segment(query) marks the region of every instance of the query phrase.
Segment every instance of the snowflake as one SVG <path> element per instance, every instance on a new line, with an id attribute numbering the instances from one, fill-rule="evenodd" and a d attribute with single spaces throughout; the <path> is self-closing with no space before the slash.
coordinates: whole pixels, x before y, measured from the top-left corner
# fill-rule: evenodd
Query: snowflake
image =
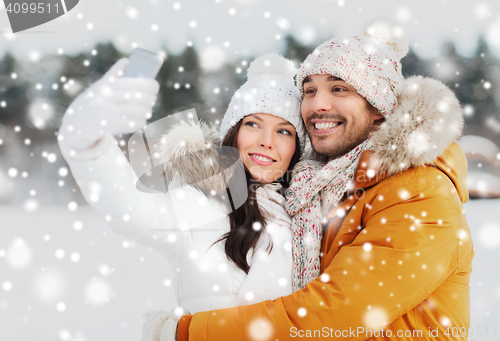
<path id="1" fill-rule="evenodd" d="M 85 296 L 88 302 L 93 305 L 101 305 L 107 302 L 111 293 L 111 289 L 109 285 L 106 281 L 102 280 L 94 280 L 86 285 L 85 290 Z"/>
<path id="2" fill-rule="evenodd" d="M 489 222 L 491 223 L 487 223 L 481 227 L 479 234 L 479 240 L 485 247 L 490 248 L 495 248 L 499 246 L 500 244 L 500 227 L 497 223 Z"/>
<path id="3" fill-rule="evenodd" d="M 387 323 L 387 314 L 383 309 L 379 308 L 373 308 L 369 306 L 367 311 L 364 316 L 364 322 L 367 328 L 371 330 L 377 330 L 383 328 Z"/>

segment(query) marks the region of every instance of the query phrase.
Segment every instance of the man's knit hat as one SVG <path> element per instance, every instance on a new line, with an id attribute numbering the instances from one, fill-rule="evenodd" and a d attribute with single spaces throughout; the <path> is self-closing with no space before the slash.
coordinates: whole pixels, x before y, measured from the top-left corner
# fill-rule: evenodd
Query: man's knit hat
<path id="1" fill-rule="evenodd" d="M 304 152 L 306 133 L 300 112 L 301 100 L 300 94 L 293 81 L 296 70 L 292 62 L 281 56 L 275 53 L 271 53 L 262 56 L 256 59 L 250 64 L 247 74 L 248 80 L 234 94 L 230 102 L 221 124 L 221 141 L 227 134 L 239 121 L 249 114 L 262 113 L 270 114 L 285 119 L 293 125 L 299 139 L 301 152 Z"/>
<path id="2" fill-rule="evenodd" d="M 397 103 L 397 98 L 403 86 L 402 68 L 400 61 L 408 52 L 409 48 L 407 38 L 402 28 L 396 22 L 383 18 L 373 20 L 366 25 L 363 31 L 363 35 L 346 38 L 336 38 L 325 42 L 319 46 L 308 56 L 299 69 L 296 80 L 302 96 L 304 95 L 302 83 L 307 76 L 319 74 L 328 74 L 339 78 L 354 87 L 357 91 L 362 96 L 384 116 L 390 115 Z"/>

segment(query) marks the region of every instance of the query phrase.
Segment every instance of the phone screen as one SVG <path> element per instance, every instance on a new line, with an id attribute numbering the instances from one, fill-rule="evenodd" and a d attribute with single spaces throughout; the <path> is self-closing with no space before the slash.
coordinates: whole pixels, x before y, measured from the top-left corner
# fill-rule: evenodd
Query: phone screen
<path id="1" fill-rule="evenodd" d="M 156 54 L 148 51 L 141 48 L 136 48 L 132 53 L 129 58 L 129 62 L 127 66 L 124 71 L 123 77 L 127 77 L 156 78 L 157 75 L 163 63 L 163 58 Z"/>

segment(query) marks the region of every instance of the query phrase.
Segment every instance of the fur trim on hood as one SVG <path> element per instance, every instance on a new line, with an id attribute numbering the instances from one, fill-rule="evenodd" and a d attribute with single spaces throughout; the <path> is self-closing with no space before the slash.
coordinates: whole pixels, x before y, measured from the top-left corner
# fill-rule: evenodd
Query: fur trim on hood
<path id="1" fill-rule="evenodd" d="M 215 126 L 191 120 L 187 122 L 183 121 L 173 126 L 161 139 L 155 147 L 157 157 L 162 165 L 162 171 L 169 183 L 174 177 L 181 182 L 192 186 L 200 190 L 207 195 L 224 194 L 233 172 L 239 168 L 234 162 L 238 160 L 239 154 L 235 154 L 237 150 L 233 151 L 224 149 L 224 155 L 221 156 L 220 135 Z"/>
<path id="2" fill-rule="evenodd" d="M 405 79 L 404 87 L 394 111 L 376 131 L 372 134 L 371 139 L 376 157 L 381 166 L 381 170 L 389 175 L 393 175 L 410 168 L 434 163 L 438 156 L 442 154 L 448 146 L 457 140 L 462 133 L 464 126 L 462 109 L 458 100 L 453 91 L 439 81 L 419 76 Z"/>
<path id="3" fill-rule="evenodd" d="M 438 80 L 419 76 L 406 79 L 395 110 L 371 136 L 376 159 L 380 163 L 382 171 L 389 175 L 393 175 L 410 168 L 434 163 L 447 147 L 458 139 L 462 133 L 464 126 L 462 109 L 454 92 Z M 228 170 L 220 162 L 220 158 L 212 156 L 220 154 L 220 139 L 216 127 L 199 122 L 188 121 L 176 125 L 164 136 L 156 147 L 161 162 L 169 166 L 163 167 L 168 182 L 177 174 L 184 183 L 193 184 L 204 192 L 214 189 L 220 193 L 226 190 Z"/>

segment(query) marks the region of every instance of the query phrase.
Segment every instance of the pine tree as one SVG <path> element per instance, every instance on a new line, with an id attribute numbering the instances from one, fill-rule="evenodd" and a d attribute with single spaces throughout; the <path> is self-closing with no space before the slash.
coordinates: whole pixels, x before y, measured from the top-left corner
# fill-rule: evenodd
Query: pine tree
<path id="1" fill-rule="evenodd" d="M 200 77 L 201 73 L 198 54 L 193 47 L 187 47 L 180 56 L 179 63 L 180 63 L 179 67 L 182 67 L 184 71 L 179 72 L 180 87 L 178 92 L 176 104 L 178 109 L 185 110 L 185 109 L 196 108 L 200 113 L 202 110 L 202 100 L 200 92 Z"/>
<path id="2" fill-rule="evenodd" d="M 196 51 L 193 47 L 187 47 L 179 56 L 169 55 L 164 62 L 157 78 L 160 84 L 160 91 L 158 99 L 158 105 L 155 107 L 151 121 L 192 108 L 196 109 L 198 114 L 206 110 L 204 106 L 200 89 L 201 72 L 200 68 L 198 55 Z"/>
<path id="3" fill-rule="evenodd" d="M 416 55 L 410 47 L 409 53 L 401 60 L 403 76 L 406 78 L 415 75 L 429 75 L 429 68 L 427 63 Z"/>
<path id="4" fill-rule="evenodd" d="M 15 58 L 10 53 L 6 53 L 0 61 L 0 104 L 0 124 L 9 125 L 22 124 L 28 108 L 29 102 L 28 95 L 29 83 L 19 77 L 19 67 Z M 11 77 L 15 72 L 18 77 Z"/>
<path id="5" fill-rule="evenodd" d="M 287 35 L 285 38 L 285 49 L 283 55 L 284 57 L 293 61 L 296 67 L 298 67 L 314 49 L 314 47 L 305 45 L 302 44 L 298 41 L 291 35 Z"/>
<path id="6" fill-rule="evenodd" d="M 247 59 L 240 59 L 232 63 L 226 63 L 219 69 L 215 71 L 205 73 L 202 79 L 203 87 L 202 94 L 207 105 L 206 111 L 197 115 L 207 121 L 216 122 L 221 121 L 228 107 L 230 100 L 239 87 L 247 81 L 247 70 L 249 63 Z"/>
<path id="7" fill-rule="evenodd" d="M 94 47 L 95 53 L 89 51 L 80 53 L 75 56 L 71 56 L 65 55 L 61 57 L 63 65 L 59 78 L 64 77 L 65 83 L 69 81 L 78 82 L 80 91 L 73 92 L 68 90 L 62 83 L 55 95 L 57 103 L 62 107 L 67 107 L 79 93 L 103 76 L 113 64 L 123 56 L 115 47 L 111 41 L 106 43 L 98 44 Z"/>
<path id="8" fill-rule="evenodd" d="M 87 69 L 89 73 L 93 74 L 93 78 L 99 78 L 107 72 L 115 62 L 124 56 L 116 49 L 116 48 L 112 42 L 97 44 L 94 49 L 96 52 L 96 54 L 88 57 L 90 63 Z"/>

